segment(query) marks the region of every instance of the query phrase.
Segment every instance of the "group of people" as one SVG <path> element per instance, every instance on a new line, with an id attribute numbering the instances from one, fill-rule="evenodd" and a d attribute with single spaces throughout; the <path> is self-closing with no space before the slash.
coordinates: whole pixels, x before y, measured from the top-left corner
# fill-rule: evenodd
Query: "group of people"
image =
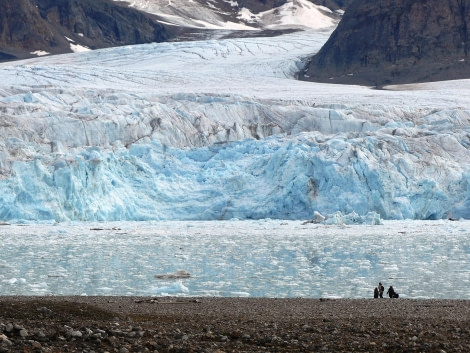
<path id="1" fill-rule="evenodd" d="M 374 298 L 383 298 L 384 289 L 385 289 L 381 282 L 379 282 L 379 284 L 374 290 Z M 396 292 L 395 291 L 392 286 L 390 286 L 386 294 L 390 295 L 389 296 L 389 298 L 398 298 L 399 296 L 400 295 Z"/>

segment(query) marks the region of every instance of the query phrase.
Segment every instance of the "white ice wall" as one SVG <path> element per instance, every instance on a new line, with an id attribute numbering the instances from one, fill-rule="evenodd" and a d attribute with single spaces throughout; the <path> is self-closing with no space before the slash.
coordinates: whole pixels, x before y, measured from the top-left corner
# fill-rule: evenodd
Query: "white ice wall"
<path id="1" fill-rule="evenodd" d="M 362 87 L 297 82 L 293 77 L 307 55 L 318 49 L 327 37 L 324 33 L 299 32 L 281 37 L 145 45 L 50 57 L 0 65 L 0 220 L 112 220 L 260 218 L 309 219 L 315 210 L 325 214 L 338 211 L 363 215 L 372 211 L 391 219 L 413 218 L 426 219 L 470 217 L 469 156 L 470 132 L 470 83 L 465 81 L 379 90 Z"/>

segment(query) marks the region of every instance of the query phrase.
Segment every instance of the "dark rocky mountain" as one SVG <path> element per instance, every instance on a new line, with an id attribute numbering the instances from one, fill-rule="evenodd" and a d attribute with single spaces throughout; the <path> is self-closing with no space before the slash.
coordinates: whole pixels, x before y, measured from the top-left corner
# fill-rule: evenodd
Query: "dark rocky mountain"
<path id="1" fill-rule="evenodd" d="M 450 0 L 446 1 L 436 0 L 386 0 L 382 1 L 372 0 L 355 0 L 347 9 L 338 27 L 317 55 L 312 58 L 305 71 L 301 73 L 301 79 L 324 82 L 360 84 L 378 86 L 389 84 L 407 83 L 466 78 L 470 78 L 470 64 L 468 54 L 470 46 L 470 0 Z"/>
<path id="2" fill-rule="evenodd" d="M 0 0 L 0 60 L 31 57 L 33 52 L 37 50 L 45 51 L 52 54 L 72 52 L 70 42 L 93 49 L 130 44 L 167 41 L 175 35 L 175 29 L 156 22 L 154 16 L 129 8 L 126 4 L 122 4 L 108 0 Z"/>
<path id="3" fill-rule="evenodd" d="M 110 0 L 0 0 L 0 61 L 19 59 L 37 56 L 33 52 L 39 51 L 55 54 L 72 52 L 71 44 L 77 45 L 93 49 L 124 45 L 173 40 L 185 40 L 200 39 L 211 35 L 209 29 L 199 28 L 197 30 L 185 28 L 183 24 L 167 25 L 168 21 L 157 16 L 130 7 L 130 1 L 117 2 Z M 240 0 L 233 2 L 222 0 L 213 0 L 209 3 L 205 0 L 192 0 L 191 7 L 199 15 L 212 17 L 216 20 L 239 22 L 239 9 L 244 7 L 255 13 L 271 10 L 285 4 L 288 0 Z M 333 10 L 343 9 L 353 0 L 309 0 L 315 4 L 325 6 Z M 241 31 L 232 35 L 270 35 L 279 34 L 272 31 L 258 33 L 251 31 Z M 195 14 L 177 7 L 171 16 L 191 16 Z M 170 4 L 159 1 L 160 6 L 166 7 Z M 196 2 L 200 7 L 193 7 Z M 207 11 L 200 11 L 203 7 Z"/>
<path id="4" fill-rule="evenodd" d="M 354 1 L 352 0 L 312 0 L 313 3 L 324 6 L 332 10 L 337 10 L 341 9 L 344 10 Z"/>
<path id="5" fill-rule="evenodd" d="M 24 48 L 35 48 L 50 47 L 49 43 L 53 41 L 54 35 L 45 22 L 40 16 L 35 4 L 28 0 L 1 0 L 0 5 L 0 59 L 4 59 L 15 58 L 16 54 L 24 51 Z"/>

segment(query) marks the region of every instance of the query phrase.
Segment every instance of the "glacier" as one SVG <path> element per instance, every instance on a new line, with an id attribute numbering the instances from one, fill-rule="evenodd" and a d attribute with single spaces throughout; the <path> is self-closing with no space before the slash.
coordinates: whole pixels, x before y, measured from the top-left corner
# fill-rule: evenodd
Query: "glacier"
<path id="1" fill-rule="evenodd" d="M 0 64 L 0 222 L 54 221 L 110 221 L 275 219 L 298 220 L 311 219 L 315 211 L 325 215 L 337 212 L 364 216 L 372 212 L 390 220 L 417 219 L 425 220 L 470 218 L 470 81 L 466 80 L 378 88 L 301 82 L 295 79 L 308 57 L 320 49 L 332 31 L 307 30 L 270 38 L 247 38 L 139 45 L 31 59 Z"/>

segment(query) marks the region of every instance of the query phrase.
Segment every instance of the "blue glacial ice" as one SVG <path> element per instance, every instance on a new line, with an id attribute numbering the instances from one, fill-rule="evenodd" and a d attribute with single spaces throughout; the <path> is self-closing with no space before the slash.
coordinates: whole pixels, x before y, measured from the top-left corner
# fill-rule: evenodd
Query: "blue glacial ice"
<path id="1" fill-rule="evenodd" d="M 85 221 L 279 219 L 302 220 L 312 219 L 315 211 L 325 215 L 378 215 L 383 219 L 415 219 L 470 218 L 470 81 L 394 87 L 379 91 L 368 87 L 346 86 L 299 82 L 293 78 L 306 57 L 320 48 L 329 35 L 323 32 L 299 32 L 274 38 L 257 38 L 194 42 L 151 44 L 0 64 L 0 221 Z"/>

